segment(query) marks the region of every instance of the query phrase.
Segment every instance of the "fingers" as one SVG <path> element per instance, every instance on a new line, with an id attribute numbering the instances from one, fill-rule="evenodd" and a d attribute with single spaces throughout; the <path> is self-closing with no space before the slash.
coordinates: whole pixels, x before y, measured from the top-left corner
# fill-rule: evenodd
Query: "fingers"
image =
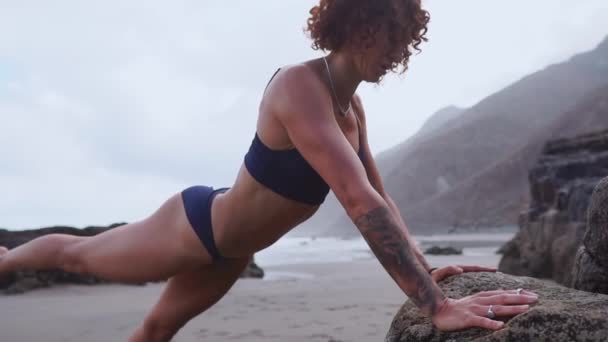
<path id="1" fill-rule="evenodd" d="M 527 305 L 512 305 L 508 306 L 502 305 L 492 305 L 492 310 L 496 316 L 514 316 L 528 311 L 530 307 Z M 472 307 L 471 311 L 475 314 L 483 317 L 487 317 L 486 316 L 488 312 L 489 305 L 477 305 Z"/>
<path id="2" fill-rule="evenodd" d="M 520 294 L 522 295 L 512 294 L 501 294 L 497 295 L 479 297 L 475 298 L 474 303 L 482 305 L 509 305 L 528 304 L 532 304 L 538 302 L 538 296 L 532 295 L 528 295 Z"/>
<path id="3" fill-rule="evenodd" d="M 496 272 L 498 268 L 494 267 L 476 266 L 469 266 L 457 265 L 465 272 Z"/>
<path id="4" fill-rule="evenodd" d="M 463 272 L 463 271 L 460 267 L 456 266 L 450 266 L 442 268 L 441 268 L 437 270 L 438 275 L 440 278 L 444 278 L 450 275 L 459 274 Z"/>
<path id="5" fill-rule="evenodd" d="M 492 320 L 488 318 L 479 316 L 474 316 L 469 319 L 469 323 L 466 325 L 469 327 L 478 326 L 476 327 L 481 327 L 487 329 L 494 330 L 498 330 L 504 327 L 504 322 Z"/>
<path id="6" fill-rule="evenodd" d="M 518 290 L 490 290 L 492 291 L 487 291 L 479 292 L 473 295 L 473 297 L 487 297 L 496 295 L 507 294 L 518 294 Z M 534 296 L 539 296 L 535 293 L 530 291 L 525 290 L 521 290 L 519 294 L 521 295 Z"/>
<path id="7" fill-rule="evenodd" d="M 443 267 L 433 271 L 431 275 L 434 281 L 437 282 L 442 280 L 452 275 L 459 274 L 460 274 L 464 271 L 459 267 L 457 266 L 446 266 L 448 267 Z"/>
<path id="8" fill-rule="evenodd" d="M 471 312 L 476 315 L 471 317 L 467 325 L 470 326 L 476 326 L 493 330 L 497 330 L 504 327 L 504 322 L 491 319 L 487 317 L 488 313 L 490 309 L 490 305 L 475 305 L 471 307 Z M 495 317 L 510 316 L 515 316 L 526 312 L 530 309 L 529 305 L 492 305 L 491 309 Z"/>

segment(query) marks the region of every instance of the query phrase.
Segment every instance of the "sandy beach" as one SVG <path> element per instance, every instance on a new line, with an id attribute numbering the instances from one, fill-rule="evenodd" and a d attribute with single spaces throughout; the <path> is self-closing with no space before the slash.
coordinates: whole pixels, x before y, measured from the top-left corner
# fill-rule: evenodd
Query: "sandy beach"
<path id="1" fill-rule="evenodd" d="M 349 262 L 264 266 L 268 276 L 265 280 L 241 279 L 222 300 L 208 311 L 189 322 L 173 340 L 178 342 L 201 341 L 213 342 L 228 341 L 317 341 L 321 342 L 382 341 L 395 314 L 406 299 L 404 295 L 376 260 L 370 256 Z M 0 296 L 0 342 L 72 342 L 125 341 L 155 302 L 163 288 L 162 282 L 143 286 L 110 285 L 92 286 L 61 286 L 33 291 L 23 295 Z M 433 266 L 456 264 L 468 264 L 497 266 L 499 255 L 466 256 L 427 256 Z"/>

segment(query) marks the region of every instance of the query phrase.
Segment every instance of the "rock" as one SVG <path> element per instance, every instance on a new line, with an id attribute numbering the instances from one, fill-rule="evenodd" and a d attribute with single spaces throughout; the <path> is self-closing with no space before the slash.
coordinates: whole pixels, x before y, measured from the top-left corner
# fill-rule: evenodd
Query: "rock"
<path id="1" fill-rule="evenodd" d="M 451 277 L 438 284 L 449 298 L 461 298 L 482 291 L 501 289 L 513 289 L 521 287 L 539 294 L 539 302 L 527 312 L 510 319 L 506 319 L 505 328 L 495 332 L 478 327 L 456 332 L 441 332 L 434 328 L 429 318 L 424 317 L 416 307 L 409 301 L 404 304 L 394 319 L 385 340 L 387 342 L 443 342 L 454 341 L 496 342 L 563 341 L 605 341 L 608 334 L 608 296 L 571 289 L 551 282 L 527 277 L 518 277 L 500 273 L 467 273 Z"/>
<path id="2" fill-rule="evenodd" d="M 257 265 L 254 260 L 252 260 L 245 270 L 240 276 L 240 278 L 263 278 L 264 276 L 264 270 Z"/>
<path id="3" fill-rule="evenodd" d="M 579 249 L 576 258 L 575 266 L 573 270 L 573 281 L 572 285 L 574 288 L 586 291 L 608 294 L 608 177 L 600 181 L 593 194 L 589 211 L 589 219 L 587 228 L 583 240 L 583 245 Z"/>
<path id="4" fill-rule="evenodd" d="M 576 257 L 575 264 L 573 271 L 573 281 L 572 286 L 576 289 L 591 292 L 606 294 L 608 294 L 608 272 L 606 268 L 597 264 L 595 260 L 587 251 L 585 247 L 580 247 Z"/>
<path id="5" fill-rule="evenodd" d="M 604 267 L 608 269 L 608 177 L 602 180 L 597 186 L 593 194 L 589 210 L 588 221 L 588 226 L 583 241 L 585 246 L 591 255 L 593 255 L 597 262 Z"/>
<path id="6" fill-rule="evenodd" d="M 572 286 L 572 270 L 578 248 L 581 246 L 587 223 L 587 211 L 590 205 L 591 195 L 599 181 L 608 174 L 608 130 L 569 139 L 554 140 L 547 143 L 539 160 L 529 173 L 530 189 L 530 203 L 528 208 L 519 215 L 519 231 L 513 239 L 499 250 L 503 255 L 499 264 L 499 270 L 510 274 L 552 279 L 566 286 Z"/>
<path id="7" fill-rule="evenodd" d="M 425 250 L 424 254 L 435 255 L 460 255 L 463 253 L 461 249 L 449 246 L 445 247 L 435 246 L 433 246 Z"/>
<path id="8" fill-rule="evenodd" d="M 14 272 L 0 276 L 0 290 L 6 294 L 17 294 L 24 293 L 30 290 L 52 286 L 56 284 L 81 284 L 92 285 L 96 284 L 109 283 L 109 281 L 95 276 L 65 272 L 57 269 L 58 270 L 42 270 L 20 271 Z M 123 223 L 118 223 L 107 227 L 87 227 L 83 229 L 61 226 L 19 231 L 11 231 L 0 228 L 0 246 L 5 246 L 10 249 L 14 248 L 33 239 L 44 235 L 56 233 L 80 236 L 92 236 L 125 224 Z M 265 272 L 252 261 L 241 275 L 240 277 L 263 278 Z M 131 283 L 128 285 L 145 285 Z"/>

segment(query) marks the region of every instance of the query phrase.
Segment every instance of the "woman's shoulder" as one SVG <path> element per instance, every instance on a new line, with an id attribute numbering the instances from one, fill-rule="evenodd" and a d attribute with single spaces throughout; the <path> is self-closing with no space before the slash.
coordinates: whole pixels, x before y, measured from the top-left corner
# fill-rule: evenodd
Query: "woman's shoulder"
<path id="1" fill-rule="evenodd" d="M 279 68 L 277 73 L 273 80 L 275 82 L 284 86 L 288 86 L 288 90 L 312 85 L 317 86 L 322 83 L 317 73 L 309 62 L 287 65 Z"/>
<path id="2" fill-rule="evenodd" d="M 306 63 L 302 63 L 284 66 L 280 68 L 268 85 L 264 94 L 264 102 L 274 108 L 280 107 L 283 112 L 293 112 L 293 106 L 299 107 L 303 105 L 309 106 L 316 106 L 322 104 L 327 104 L 327 93 L 324 88 L 325 86 L 318 74 L 310 64 Z"/>

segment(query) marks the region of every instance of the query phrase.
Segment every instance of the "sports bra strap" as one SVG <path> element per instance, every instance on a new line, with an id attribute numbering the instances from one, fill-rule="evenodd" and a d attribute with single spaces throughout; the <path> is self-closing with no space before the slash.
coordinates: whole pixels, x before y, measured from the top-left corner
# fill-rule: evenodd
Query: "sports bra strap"
<path id="1" fill-rule="evenodd" d="M 361 125 L 357 112 L 353 107 L 352 109 L 354 117 L 355 116 L 357 123 L 358 132 L 359 144 L 359 152 L 361 152 L 362 143 L 361 134 Z M 274 78 L 278 73 L 281 69 L 282 68 L 278 68 L 269 80 L 264 90 L 264 94 L 265 93 L 268 87 Z"/>
<path id="2" fill-rule="evenodd" d="M 266 90 L 271 82 L 277 74 L 281 69 L 282 68 L 278 68 L 272 76 L 268 82 L 264 90 L 264 94 L 266 91 Z"/>

